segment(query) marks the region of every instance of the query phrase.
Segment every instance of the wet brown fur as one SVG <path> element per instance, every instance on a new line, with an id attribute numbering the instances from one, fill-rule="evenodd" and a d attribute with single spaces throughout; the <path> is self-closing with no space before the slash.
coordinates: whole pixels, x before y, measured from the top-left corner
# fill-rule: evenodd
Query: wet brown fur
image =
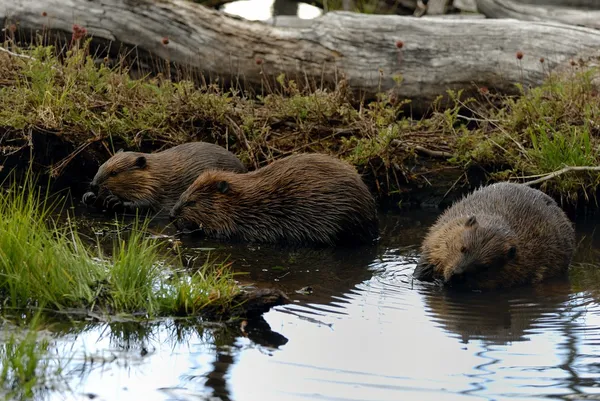
<path id="1" fill-rule="evenodd" d="M 338 159 L 322 154 L 298 154 L 274 162 L 258 170 L 244 174 L 219 171 L 205 172 L 185 191 L 171 213 L 171 217 L 181 225 L 191 225 L 200 227 L 204 234 L 211 237 L 255 242 L 332 245 L 371 242 L 378 236 L 378 224 L 375 200 L 354 167 Z"/>
<path id="2" fill-rule="evenodd" d="M 440 281 L 448 285 L 472 289 L 489 290 L 538 282 L 566 271 L 571 261 L 575 246 L 575 236 L 573 226 L 563 211 L 552 198 L 540 191 L 520 184 L 508 183 L 500 183 L 480 188 L 453 205 L 442 214 L 428 232 L 421 246 L 421 259 L 414 273 L 415 278 L 427 281 Z"/>
<path id="3" fill-rule="evenodd" d="M 191 142 L 179 145 L 157 153 L 118 152 L 103 164 L 100 167 L 92 182 L 100 187 L 97 196 L 102 197 L 112 194 L 124 202 L 130 203 L 129 207 L 138 208 L 146 208 L 154 210 L 168 212 L 178 200 L 182 192 L 203 172 L 208 169 L 216 169 L 233 171 L 242 173 L 248 171 L 235 155 L 222 147 L 214 144 L 203 142 Z"/>

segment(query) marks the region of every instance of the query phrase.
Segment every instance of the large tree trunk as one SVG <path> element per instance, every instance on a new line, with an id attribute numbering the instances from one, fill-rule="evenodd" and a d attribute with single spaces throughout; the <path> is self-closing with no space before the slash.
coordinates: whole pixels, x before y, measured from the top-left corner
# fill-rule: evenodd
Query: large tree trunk
<path id="1" fill-rule="evenodd" d="M 235 18 L 184 0 L 137 0 L 133 2 L 126 0 L 0 0 L 0 15 L 5 25 L 18 20 L 20 30 L 39 30 L 50 28 L 66 33 L 71 32 L 73 22 L 85 27 L 97 40 L 113 41 L 112 49 L 136 46 L 135 55 L 142 60 L 152 54 L 203 73 L 205 78 L 239 79 L 241 83 L 260 88 L 266 78 L 276 76 L 282 72 L 300 84 L 330 84 L 344 75 L 351 87 L 370 97 L 381 91 L 394 90 L 399 97 L 413 99 L 413 107 L 420 110 L 448 89 L 485 87 L 503 92 L 513 92 L 516 83 L 537 85 L 541 83 L 549 71 L 580 54 L 587 54 L 600 47 L 600 31 L 549 22 L 522 22 L 513 20 L 450 19 L 368 15 L 343 12 L 330 13 L 314 21 L 309 29 L 279 28 Z M 518 51 L 525 55 L 520 61 L 515 57 Z M 163 37 L 168 37 L 170 43 L 163 45 Z M 543 56 L 545 64 L 538 62 Z"/>
<path id="2" fill-rule="evenodd" d="M 554 21 L 574 25 L 600 29 L 600 8 L 597 4 L 595 9 L 588 9 L 570 7 L 569 4 L 582 5 L 586 3 L 582 1 L 571 1 L 567 0 L 555 1 L 545 0 L 553 4 L 548 5 L 530 4 L 525 4 L 520 0 L 477 0 L 477 7 L 479 12 L 485 15 L 489 18 L 513 18 L 521 20 L 538 21 Z"/>

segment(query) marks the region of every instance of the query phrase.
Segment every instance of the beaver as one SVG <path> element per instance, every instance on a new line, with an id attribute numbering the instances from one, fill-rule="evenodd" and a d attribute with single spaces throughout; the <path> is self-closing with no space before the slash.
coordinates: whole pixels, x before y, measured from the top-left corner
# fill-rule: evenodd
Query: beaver
<path id="1" fill-rule="evenodd" d="M 442 214 L 428 232 L 421 246 L 421 257 L 413 273 L 416 279 L 424 281 L 437 281 L 452 287 L 476 290 L 489 290 L 539 282 L 567 270 L 575 250 L 575 234 L 573 226 L 564 212 L 553 199 L 539 190 L 521 184 L 509 183 L 498 183 L 481 187 L 454 204 Z"/>
<path id="2" fill-rule="evenodd" d="M 203 234 L 212 238 L 254 242 L 325 246 L 337 244 L 355 244 L 373 242 L 378 235 L 378 222 L 375 200 L 359 174 L 350 164 L 325 154 L 305 153 L 285 157 L 259 169 L 245 174 L 239 174 L 221 171 L 207 171 L 200 175 L 182 195 L 169 215 L 177 228 L 196 228 Z"/>
<path id="3" fill-rule="evenodd" d="M 204 171 L 208 169 L 231 171 L 241 173 L 247 172 L 245 167 L 234 154 L 218 145 L 205 142 L 190 142 L 170 148 L 160 152 L 150 154 L 135 152 L 126 152 L 121 150 L 100 166 L 90 186 L 91 191 L 83 195 L 83 202 L 88 205 L 95 204 L 103 198 L 102 206 L 109 210 L 138 209 L 149 209 L 156 212 L 164 211 L 166 213 L 174 206 L 182 192 Z"/>

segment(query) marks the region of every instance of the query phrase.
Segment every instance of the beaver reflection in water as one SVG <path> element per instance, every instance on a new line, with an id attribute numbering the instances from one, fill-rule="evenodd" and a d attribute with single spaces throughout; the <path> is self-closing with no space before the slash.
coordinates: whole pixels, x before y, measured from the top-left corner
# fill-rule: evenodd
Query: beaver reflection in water
<path id="1" fill-rule="evenodd" d="M 168 213 L 180 196 L 199 175 L 207 169 L 228 170 L 242 173 L 247 171 L 245 167 L 234 154 L 220 146 L 204 142 L 192 142 L 176 146 L 163 151 L 150 154 L 135 152 L 129 152 L 119 151 L 107 161 L 101 165 L 90 186 L 92 192 L 84 193 L 83 202 L 88 205 L 96 203 L 98 198 L 103 201 L 102 205 L 105 209 L 118 211 L 125 209 L 149 209 L 156 212 L 162 211 Z"/>
<path id="2" fill-rule="evenodd" d="M 420 261 L 414 272 L 414 278 L 425 281 L 438 281 L 450 286 L 468 289 L 488 290 L 538 282 L 566 271 L 571 261 L 575 246 L 575 233 L 571 223 L 563 211 L 552 198 L 540 191 L 521 184 L 507 183 L 499 183 L 479 188 L 446 210 L 429 230 L 422 244 Z"/>
<path id="3" fill-rule="evenodd" d="M 244 174 L 219 171 L 205 172 L 184 192 L 171 212 L 171 218 L 179 228 L 185 227 L 196 228 L 206 236 L 223 239 L 235 239 L 252 242 L 324 245 L 366 243 L 371 242 L 378 236 L 378 224 L 375 200 L 353 166 L 336 158 L 322 154 L 298 154 L 278 160 L 263 168 Z"/>

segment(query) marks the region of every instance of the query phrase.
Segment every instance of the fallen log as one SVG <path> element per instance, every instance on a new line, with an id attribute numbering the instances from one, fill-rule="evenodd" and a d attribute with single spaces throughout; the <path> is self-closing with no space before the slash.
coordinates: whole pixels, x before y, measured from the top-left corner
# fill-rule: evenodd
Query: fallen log
<path id="1" fill-rule="evenodd" d="M 520 0 L 521 3 L 536 5 L 552 6 L 569 7 L 584 9 L 600 9 L 600 2 L 597 0 Z"/>
<path id="2" fill-rule="evenodd" d="M 553 21 L 573 25 L 587 27 L 596 29 L 600 29 L 600 11 L 598 6 L 593 9 L 576 8 L 568 5 L 571 4 L 584 4 L 565 0 L 557 1 L 552 4 L 525 4 L 521 1 L 505 0 L 476 0 L 478 11 L 489 18 L 513 18 L 521 20 L 534 21 Z"/>
<path id="3" fill-rule="evenodd" d="M 427 108 L 436 97 L 450 89 L 486 87 L 499 92 L 514 92 L 516 82 L 526 85 L 539 85 L 550 71 L 580 54 L 585 54 L 600 47 L 600 31 L 550 22 L 524 22 L 513 20 L 419 18 L 385 15 L 366 15 L 347 12 L 332 12 L 314 20 L 309 28 L 301 29 L 273 27 L 263 23 L 242 20 L 185 0 L 137 1 L 133 3 L 121 0 L 90 1 L 86 0 L 0 0 L 0 17 L 5 27 L 17 22 L 21 38 L 29 38 L 32 30 L 59 33 L 70 38 L 73 22 L 85 27 L 96 43 L 110 46 L 111 51 L 134 48 L 136 60 L 146 60 L 147 65 L 156 64 L 157 57 L 181 66 L 208 79 L 220 78 L 222 82 L 238 82 L 260 89 L 268 78 L 277 87 L 274 78 L 283 72 L 300 85 L 322 86 L 332 85 L 344 75 L 350 87 L 369 99 L 381 91 L 393 91 L 397 97 L 412 99 L 413 111 Z M 522 52 L 523 58 L 517 59 L 516 52 Z M 539 61 L 542 57 L 546 60 L 542 66 Z"/>
<path id="4" fill-rule="evenodd" d="M 474 0 L 454 0 L 453 3 L 453 7 L 459 10 L 473 13 L 478 11 L 477 10 L 476 1 Z"/>

